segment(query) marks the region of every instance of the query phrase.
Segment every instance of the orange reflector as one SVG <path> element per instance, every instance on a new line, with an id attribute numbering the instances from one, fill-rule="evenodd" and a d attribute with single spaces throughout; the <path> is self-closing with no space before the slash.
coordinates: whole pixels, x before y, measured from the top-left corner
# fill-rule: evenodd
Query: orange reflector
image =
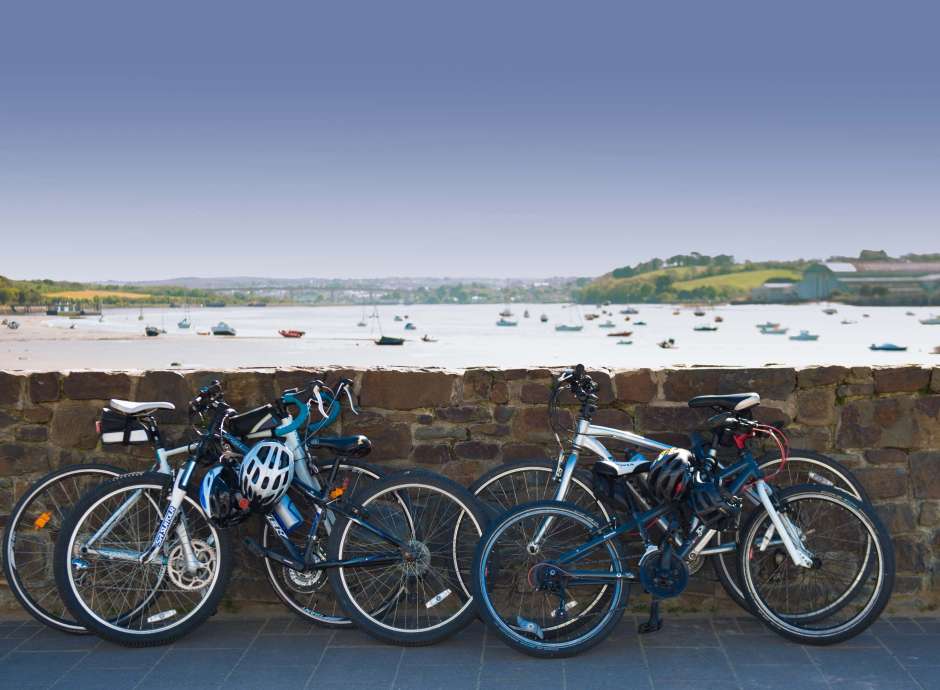
<path id="1" fill-rule="evenodd" d="M 43 529 L 52 517 L 52 512 L 46 511 L 39 515 L 34 522 L 34 525 L 37 530 Z"/>
<path id="2" fill-rule="evenodd" d="M 329 498 L 334 500 L 342 496 L 345 491 L 345 487 L 337 487 L 331 490 L 329 494 Z"/>

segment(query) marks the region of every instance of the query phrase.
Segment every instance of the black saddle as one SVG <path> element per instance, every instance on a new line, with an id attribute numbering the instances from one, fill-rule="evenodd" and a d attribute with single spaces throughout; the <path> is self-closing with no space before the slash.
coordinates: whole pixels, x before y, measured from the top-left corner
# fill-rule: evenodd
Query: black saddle
<path id="1" fill-rule="evenodd" d="M 752 392 L 741 393 L 722 395 L 706 395 L 694 397 L 688 401 L 688 406 L 692 408 L 697 408 L 708 407 L 722 410 L 733 411 L 739 411 L 751 408 L 760 404 L 760 397 L 758 393 Z"/>
<path id="2" fill-rule="evenodd" d="M 371 442 L 366 436 L 360 435 L 354 436 L 332 437 L 315 437 L 309 440 L 307 445 L 311 450 L 322 449 L 333 452 L 336 456 L 353 457 L 362 457 L 369 454 L 372 448 Z"/>

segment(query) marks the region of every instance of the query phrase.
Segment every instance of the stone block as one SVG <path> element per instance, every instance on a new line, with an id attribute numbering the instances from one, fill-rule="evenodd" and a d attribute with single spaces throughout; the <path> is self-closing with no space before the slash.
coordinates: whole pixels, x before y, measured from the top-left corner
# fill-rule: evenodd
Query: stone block
<path id="1" fill-rule="evenodd" d="M 915 516 L 915 512 L 913 508 L 910 504 L 906 503 L 884 503 L 876 505 L 876 511 L 882 519 L 889 532 L 892 536 L 916 531 L 917 522 Z"/>
<path id="2" fill-rule="evenodd" d="M 546 382 L 544 383 L 526 382 L 521 385 L 519 395 L 519 399 L 522 403 L 529 404 L 548 404 L 550 393 L 550 383 Z"/>
<path id="3" fill-rule="evenodd" d="M 495 381 L 490 389 L 489 400 L 494 403 L 501 404 L 507 404 L 510 399 L 510 390 L 508 382 L 504 381 Z"/>
<path id="4" fill-rule="evenodd" d="M 457 375 L 443 372 L 421 371 L 410 372 L 393 370 L 368 370 L 363 376 L 360 400 L 363 407 L 405 410 L 449 405 L 452 401 Z"/>
<path id="5" fill-rule="evenodd" d="M 49 459 L 49 452 L 46 447 L 39 445 L 12 443 L 2 443 L 0 447 L 0 477 L 14 477 L 28 473 L 45 472 L 51 469 Z M 6 511 L 11 506 L 5 506 L 0 509 Z"/>
<path id="6" fill-rule="evenodd" d="M 252 409 L 271 402 L 281 391 L 274 391 L 273 378 L 270 373 L 255 371 L 236 371 L 222 375 L 219 380 L 222 384 L 225 399 L 232 407 L 241 412 Z"/>
<path id="7" fill-rule="evenodd" d="M 70 400 L 107 400 L 112 398 L 123 399 L 130 399 L 131 389 L 131 379 L 126 373 L 83 371 L 69 373 L 65 378 L 63 384 L 64 397 Z"/>
<path id="8" fill-rule="evenodd" d="M 469 435 L 467 429 L 461 426 L 454 426 L 438 424 L 427 426 L 419 426 L 414 429 L 414 438 L 419 441 L 442 440 L 466 440 Z"/>
<path id="9" fill-rule="evenodd" d="M 909 458 L 910 468 L 910 482 L 915 497 L 925 499 L 940 499 L 940 451 L 922 451 L 911 454 Z"/>
<path id="10" fill-rule="evenodd" d="M 0 405 L 12 406 L 18 404 L 20 400 L 25 376 L 0 371 Z"/>
<path id="11" fill-rule="evenodd" d="M 449 445 L 445 444 L 420 444 L 413 447 L 413 458 L 416 463 L 423 465 L 439 466 L 452 461 L 455 459 L 453 451 Z"/>
<path id="12" fill-rule="evenodd" d="M 464 402 L 472 402 L 489 400 L 490 395 L 490 391 L 494 382 L 494 375 L 492 371 L 488 369 L 478 368 L 472 368 L 465 370 L 462 381 L 462 398 Z"/>
<path id="13" fill-rule="evenodd" d="M 496 422 L 503 423 L 509 422 L 513 417 L 515 409 L 507 405 L 497 405 L 493 411 L 493 417 Z"/>
<path id="14" fill-rule="evenodd" d="M 839 398 L 852 398 L 870 396 L 874 393 L 874 384 L 870 382 L 866 383 L 857 383 L 841 385 L 837 387 L 837 394 Z"/>
<path id="15" fill-rule="evenodd" d="M 667 431 L 685 433 L 699 427 L 707 415 L 696 409 L 689 408 L 685 406 L 663 406 L 651 405 L 637 408 L 635 413 L 636 425 L 641 434 L 652 431 Z"/>
<path id="16" fill-rule="evenodd" d="M 604 370 L 588 370 L 586 373 L 590 376 L 597 385 L 597 395 L 599 404 L 604 405 L 612 403 L 615 399 L 614 392 L 613 383 L 609 372 Z"/>
<path id="17" fill-rule="evenodd" d="M 940 502 L 934 501 L 925 501 L 922 502 L 918 519 L 918 525 L 925 527 L 940 527 Z"/>
<path id="18" fill-rule="evenodd" d="M 24 425 L 17 428 L 15 432 L 15 437 L 17 441 L 30 442 L 43 442 L 48 440 L 48 428 L 43 425 Z"/>
<path id="19" fill-rule="evenodd" d="M 823 386 L 835 385 L 841 382 L 845 377 L 848 372 L 848 368 L 841 366 L 814 366 L 797 370 L 797 386 L 802 389 Z"/>
<path id="20" fill-rule="evenodd" d="M 700 368 L 673 370 L 667 372 L 664 387 L 665 400 L 676 401 L 686 401 L 692 397 L 700 395 L 746 392 L 754 391 L 759 393 L 762 398 L 773 400 L 785 400 L 796 387 L 796 374 L 793 368 L 764 367 L 758 369 Z"/>
<path id="21" fill-rule="evenodd" d="M 512 422 L 513 436 L 520 441 L 547 441 L 554 438 L 550 429 L 547 408 L 543 407 L 529 407 L 517 409 Z M 562 425 L 568 428 L 573 427 L 573 418 L 568 410 L 559 410 Z"/>
<path id="22" fill-rule="evenodd" d="M 827 426 L 835 422 L 836 414 L 834 389 L 820 387 L 797 391 L 796 400 L 796 418 L 800 423 L 812 426 Z"/>
<path id="23" fill-rule="evenodd" d="M 931 382 L 930 387 L 930 391 L 936 393 L 940 393 L 940 367 L 934 367 L 932 371 Z"/>
<path id="24" fill-rule="evenodd" d="M 865 488 L 873 499 L 886 499 L 906 496 L 908 492 L 908 474 L 905 468 L 899 467 L 863 467 L 856 470 L 855 475 Z"/>
<path id="25" fill-rule="evenodd" d="M 916 397 L 894 397 L 852 401 L 845 404 L 842 409 L 838 435 L 838 446 L 845 448 L 934 448 L 940 446 L 940 396 L 920 396 Z"/>
<path id="26" fill-rule="evenodd" d="M 629 413 L 618 409 L 608 408 L 598 409 L 591 422 L 596 425 L 610 427 L 622 430 L 633 430 L 634 426 L 633 419 Z"/>
<path id="27" fill-rule="evenodd" d="M 93 449 L 97 445 L 98 439 L 95 424 L 100 415 L 100 406 L 93 403 L 74 401 L 65 401 L 56 406 L 50 428 L 50 438 L 53 443 L 61 447 L 68 448 Z"/>
<path id="28" fill-rule="evenodd" d="M 850 384 L 867 383 L 873 383 L 872 369 L 871 367 L 863 366 L 856 366 L 849 369 L 845 377 L 845 381 Z"/>
<path id="29" fill-rule="evenodd" d="M 657 391 L 657 386 L 649 369 L 638 369 L 634 370 L 617 372 L 614 377 L 614 384 L 616 391 L 616 398 L 622 402 L 635 403 L 648 403 L 656 397 Z"/>
<path id="30" fill-rule="evenodd" d="M 914 537 L 901 536 L 893 539 L 897 569 L 899 572 L 922 573 L 926 571 L 930 553 L 928 546 Z"/>
<path id="31" fill-rule="evenodd" d="M 392 423 L 380 415 L 372 412 L 364 411 L 358 416 L 353 416 L 344 427 L 344 433 L 355 434 L 363 434 L 369 437 L 373 444 L 373 450 L 369 457 L 370 460 L 384 460 L 405 459 L 411 457 L 412 447 L 412 438 L 411 431 L 408 425 L 403 423 Z"/>
<path id="32" fill-rule="evenodd" d="M 491 420 L 491 415 L 489 409 L 483 406 L 476 406 L 463 405 L 459 406 L 451 406 L 438 408 L 435 412 L 436 417 L 443 421 L 453 423 L 462 423 L 486 421 Z"/>
<path id="33" fill-rule="evenodd" d="M 895 448 L 884 448 L 882 449 L 872 449 L 866 450 L 864 454 L 867 462 L 873 465 L 899 465 L 907 463 L 907 454 L 902 450 Z"/>
<path id="34" fill-rule="evenodd" d="M 28 381 L 29 399 L 34 403 L 58 401 L 60 394 L 60 375 L 55 372 L 43 372 L 30 374 Z"/>
<path id="35" fill-rule="evenodd" d="M 181 373 L 172 371 L 148 371 L 139 380 L 135 397 L 141 401 L 163 401 L 173 403 L 177 408 L 172 411 L 160 411 L 157 416 L 159 423 L 185 423 L 188 419 L 188 407 L 189 403 L 195 395 L 191 388 L 190 383 Z"/>
<path id="36" fill-rule="evenodd" d="M 908 366 L 904 367 L 873 368 L 874 390 L 877 394 L 906 392 L 915 392 L 928 388 L 931 373 L 929 369 L 916 366 Z"/>
<path id="37" fill-rule="evenodd" d="M 22 416 L 25 421 L 36 423 L 45 423 L 51 420 L 52 416 L 52 411 L 50 408 L 42 406 L 30 406 L 23 409 Z"/>
<path id="38" fill-rule="evenodd" d="M 499 444 L 479 441 L 465 441 L 454 444 L 454 452 L 457 457 L 461 459 L 476 460 L 491 460 L 496 458 L 500 451 Z"/>

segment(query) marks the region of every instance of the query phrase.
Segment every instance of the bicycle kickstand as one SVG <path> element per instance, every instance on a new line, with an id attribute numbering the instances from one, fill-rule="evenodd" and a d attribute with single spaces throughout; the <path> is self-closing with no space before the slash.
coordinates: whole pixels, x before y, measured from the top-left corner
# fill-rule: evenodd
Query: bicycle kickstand
<path id="1" fill-rule="evenodd" d="M 649 617 L 647 621 L 638 626 L 638 634 L 648 634 L 656 632 L 662 628 L 663 622 L 659 612 L 659 599 L 653 598 L 651 602 Z"/>

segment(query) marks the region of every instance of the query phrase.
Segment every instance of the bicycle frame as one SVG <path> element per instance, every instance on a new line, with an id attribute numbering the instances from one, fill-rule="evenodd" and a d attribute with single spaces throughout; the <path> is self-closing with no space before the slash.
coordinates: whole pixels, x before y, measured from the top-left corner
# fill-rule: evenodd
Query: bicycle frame
<path id="1" fill-rule="evenodd" d="M 610 438 L 646 449 L 659 451 L 668 450 L 671 446 L 628 431 L 592 424 L 582 417 L 578 419 L 576 431 L 569 454 L 560 451 L 555 476 L 559 483 L 554 500 L 564 501 L 582 449 L 592 452 L 601 459 L 632 471 L 646 460 L 639 460 L 622 463 L 616 461 L 611 453 L 598 439 Z M 789 519 L 780 515 L 773 504 L 769 489 L 753 454 L 745 449 L 739 462 L 720 470 L 718 476 L 721 483 L 729 482 L 729 489 L 734 495 L 746 490 L 749 497 L 762 505 L 770 517 L 774 528 L 794 563 L 802 567 L 811 567 L 812 557 L 802 546 L 798 534 Z M 707 548 L 708 543 L 718 535 L 718 531 L 699 524 L 693 528 L 694 538 L 678 551 L 683 559 L 691 555 L 712 555 L 736 550 L 736 544 L 723 545 Z M 530 548 L 538 548 L 552 522 L 550 516 L 543 523 L 530 543 Z M 655 520 L 665 529 L 667 525 L 658 509 L 652 509 L 640 516 L 642 524 Z M 645 499 L 627 482 L 626 488 L 640 505 L 649 508 Z M 625 529 L 618 527 L 608 539 L 637 527 L 635 520 Z M 753 492 L 744 488 L 753 481 Z M 598 538 L 596 545 L 607 540 Z"/>

